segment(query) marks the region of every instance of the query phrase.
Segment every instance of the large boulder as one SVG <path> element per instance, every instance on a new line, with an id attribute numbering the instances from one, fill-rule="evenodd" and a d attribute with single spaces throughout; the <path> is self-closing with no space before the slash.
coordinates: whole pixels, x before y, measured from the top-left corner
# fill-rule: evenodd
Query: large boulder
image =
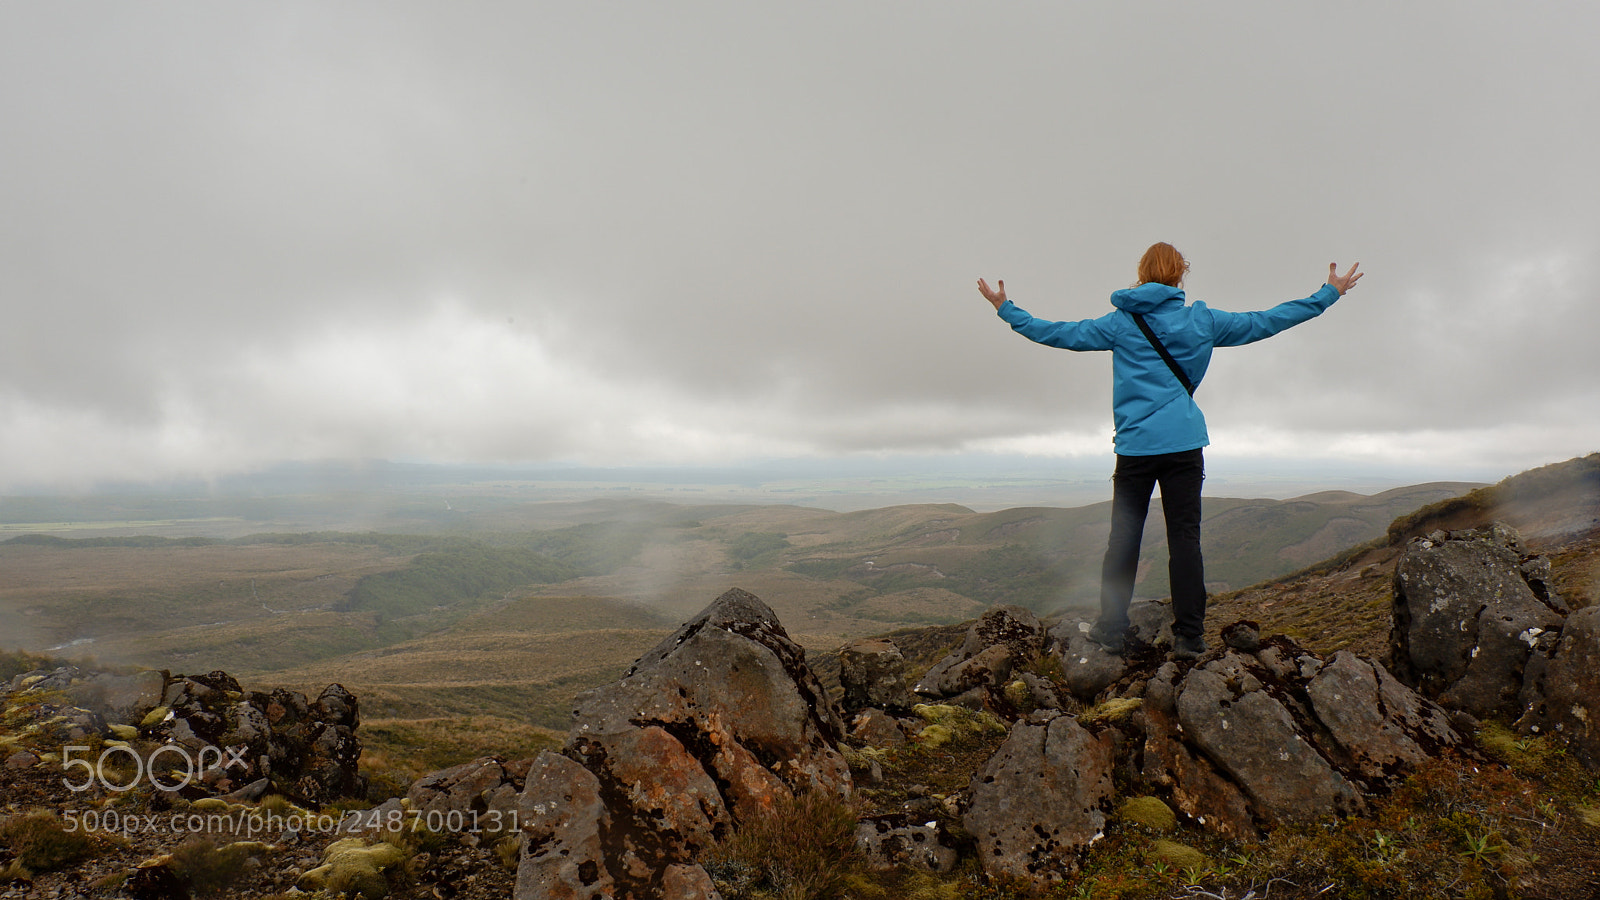
<path id="1" fill-rule="evenodd" d="M 810 790 L 845 798 L 853 790 L 848 767 L 837 746 L 845 726 L 807 662 L 804 650 L 789 637 L 771 609 L 753 594 L 731 589 L 640 658 L 618 682 L 580 694 L 574 702 L 574 722 L 562 754 L 544 753 L 532 764 L 521 799 L 525 840 L 515 896 L 520 900 L 545 897 L 714 898 L 717 890 L 696 860 L 741 822 L 765 813 L 779 801 Z"/>
<path id="2" fill-rule="evenodd" d="M 977 842 L 980 859 L 986 871 L 1027 880 L 1043 887 L 1073 872 L 1079 852 L 1103 835 L 1114 790 L 1112 776 L 1116 754 L 1115 738 L 1109 731 L 1093 732 L 1069 716 L 1058 716 L 1043 724 L 1019 723 L 981 771 L 974 776 L 970 791 L 970 804 L 962 824 Z"/>
<path id="3" fill-rule="evenodd" d="M 1381 665 L 1347 651 L 1338 652 L 1310 678 L 1305 687 L 1313 712 L 1336 744 L 1340 766 L 1371 786 L 1394 787 L 1402 770 L 1422 762 L 1460 741 L 1444 711 L 1401 684 Z"/>
<path id="4" fill-rule="evenodd" d="M 605 752 L 604 747 L 641 728 L 656 727 L 673 734 L 713 778 L 728 785 L 728 798 L 741 817 L 797 789 L 816 789 L 842 796 L 850 792 L 848 767 L 836 747 L 845 732 L 843 721 L 805 660 L 805 650 L 790 639 L 773 611 L 752 594 L 733 588 L 642 657 L 619 681 L 578 695 L 567 749 L 578 759 Z"/>
<path id="5" fill-rule="evenodd" d="M 1550 656 L 1535 655 L 1530 661 L 1524 695 L 1526 710 L 1516 725 L 1524 731 L 1551 735 L 1566 744 L 1575 757 L 1591 769 L 1600 769 L 1600 606 L 1592 606 L 1574 612 L 1567 618 L 1556 649 Z"/>
<path id="6" fill-rule="evenodd" d="M 1559 601 L 1543 582 L 1548 572 L 1525 556 L 1519 535 L 1508 526 L 1498 523 L 1484 528 L 1446 534 L 1439 531 L 1409 543 L 1397 564 L 1389 668 L 1404 682 L 1445 705 L 1478 716 L 1516 717 L 1522 712 L 1523 672 L 1532 653 L 1549 651 L 1562 624 Z"/>
<path id="7" fill-rule="evenodd" d="M 1072 696 L 1083 702 L 1090 702 L 1104 690 L 1122 678 L 1128 670 L 1128 661 L 1121 655 L 1107 652 L 1087 636 L 1091 624 L 1067 618 L 1049 631 L 1052 650 L 1059 656 L 1065 687 Z"/>
<path id="8" fill-rule="evenodd" d="M 544 898 L 548 900 L 572 900 L 616 896 L 616 883 L 606 861 L 603 833 L 610 829 L 610 818 L 599 780 L 579 763 L 546 750 L 535 759 L 520 798 L 519 810 L 523 839 L 514 897 L 521 898 Z"/>

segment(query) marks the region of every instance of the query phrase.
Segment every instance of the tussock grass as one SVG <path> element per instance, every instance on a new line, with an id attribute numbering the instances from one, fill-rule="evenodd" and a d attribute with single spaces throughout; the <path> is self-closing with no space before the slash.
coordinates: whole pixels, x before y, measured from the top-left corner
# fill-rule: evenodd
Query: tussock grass
<path id="1" fill-rule="evenodd" d="M 102 848 L 101 843 L 82 831 L 69 831 L 60 817 L 53 811 L 42 810 L 11 817 L 0 823 L 0 844 L 13 855 L 13 875 L 25 877 L 24 873 L 48 872 L 68 867 L 97 854 Z"/>
<path id="2" fill-rule="evenodd" d="M 771 809 L 740 824 L 734 835 L 709 853 L 703 864 L 726 900 L 827 900 L 844 897 L 851 878 L 863 872 L 865 861 L 855 846 L 856 812 L 848 802 L 811 790 L 791 798 L 780 798 Z"/>

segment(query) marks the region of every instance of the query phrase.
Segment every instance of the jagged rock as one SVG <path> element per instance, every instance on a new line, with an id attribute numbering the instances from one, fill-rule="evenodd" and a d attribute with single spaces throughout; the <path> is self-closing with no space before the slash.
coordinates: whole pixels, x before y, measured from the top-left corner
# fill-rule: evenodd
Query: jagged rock
<path id="1" fill-rule="evenodd" d="M 1110 731 L 1095 735 L 1070 716 L 1058 716 L 1045 725 L 1019 724 L 972 782 L 970 805 L 962 823 L 975 839 L 985 871 L 1020 878 L 1044 887 L 1070 873 L 1076 865 L 1076 853 L 1102 835 L 1113 790 L 1114 739 Z"/>
<path id="2" fill-rule="evenodd" d="M 918 820 L 906 814 L 897 813 L 863 818 L 857 827 L 857 846 L 867 858 L 870 866 L 877 870 L 904 869 L 945 875 L 954 870 L 959 855 L 953 841 L 937 819 Z"/>
<path id="3" fill-rule="evenodd" d="M 320 693 L 311 710 L 314 717 L 327 724 L 353 729 L 359 727 L 359 704 L 357 698 L 340 684 L 330 684 Z"/>
<path id="4" fill-rule="evenodd" d="M 654 725 L 580 740 L 576 745 L 577 758 L 606 785 L 627 796 L 627 809 L 611 809 L 614 820 L 636 819 L 644 829 L 653 831 L 655 844 L 648 852 L 682 860 L 692 859 L 730 832 L 731 814 L 716 782 L 677 738 L 662 728 Z M 786 789 L 781 780 L 758 764 L 744 766 L 746 773 L 760 771 L 760 797 L 775 796 Z M 753 794 L 747 785 L 729 785 L 729 792 L 736 798 Z M 752 810 L 756 804 L 747 802 L 745 810 Z"/>
<path id="5" fill-rule="evenodd" d="M 1397 565 L 1389 666 L 1397 677 L 1435 700 L 1478 716 L 1520 714 L 1524 667 L 1533 651 L 1547 649 L 1562 621 L 1561 615 L 1532 589 L 1525 577 L 1521 541 L 1514 530 L 1498 522 L 1484 529 L 1418 538 L 1408 545 Z"/>
<path id="6" fill-rule="evenodd" d="M 1359 790 L 1313 746 L 1295 716 L 1271 693 L 1246 660 L 1237 653 L 1230 652 L 1190 671 L 1184 678 L 1176 700 L 1177 717 L 1187 739 L 1214 761 L 1248 795 L 1257 814 L 1270 823 L 1311 821 L 1327 816 L 1355 813 L 1365 806 Z"/>
<path id="7" fill-rule="evenodd" d="M 453 811 L 470 823 L 488 827 L 491 822 L 511 822 L 519 804 L 519 798 L 532 761 L 526 760 L 508 763 L 499 757 L 490 756 L 428 774 L 413 783 L 406 795 L 412 809 L 427 822 L 429 814 L 438 814 L 434 820 L 441 820 Z"/>
<path id="8" fill-rule="evenodd" d="M 1525 696 L 1527 709 L 1517 723 L 1520 730 L 1552 735 L 1566 744 L 1572 754 L 1591 769 L 1600 769 L 1600 605 L 1577 610 L 1568 617 L 1553 655 L 1535 654 L 1530 661 Z"/>
<path id="9" fill-rule="evenodd" d="M 266 777 L 310 803 L 364 794 L 365 780 L 359 773 L 358 700 L 340 685 L 329 685 L 313 704 L 297 693 L 278 688 L 269 694 L 241 691 L 238 681 L 222 670 L 188 677 L 151 669 L 130 676 L 88 671 L 68 666 L 15 681 L 20 697 L 44 699 L 32 703 L 39 722 L 49 728 L 46 740 L 75 744 L 94 734 L 129 741 L 141 738 L 181 749 L 186 761 L 172 783 L 157 781 L 155 786 L 163 790 L 175 787 L 188 797 L 229 794 Z M 58 691 L 81 705 L 65 705 L 49 699 Z"/>
<path id="10" fill-rule="evenodd" d="M 804 649 L 790 639 L 772 610 L 752 594 L 734 588 L 643 656 L 618 682 L 580 694 L 575 702 L 575 722 L 567 745 L 575 754 L 585 745 L 641 727 L 658 726 L 676 736 L 714 778 L 727 784 L 733 805 L 740 816 L 770 805 L 793 788 L 818 789 L 841 797 L 850 791 L 849 769 L 835 747 L 844 733 L 842 720 L 814 674 L 804 663 Z"/>
<path id="11" fill-rule="evenodd" d="M 1067 619 L 1050 631 L 1050 637 L 1060 656 L 1060 663 L 1066 687 L 1072 696 L 1083 702 L 1092 702 L 1102 691 L 1122 678 L 1127 670 L 1127 661 L 1121 656 L 1106 652 L 1096 643 L 1088 638 L 1089 623 Z"/>
<path id="12" fill-rule="evenodd" d="M 1180 675 L 1178 667 L 1169 661 L 1149 680 L 1138 717 L 1143 735 L 1142 769 L 1138 774 L 1153 786 L 1168 792 L 1178 809 L 1202 826 L 1234 840 L 1254 840 L 1259 836 L 1250 802 L 1241 789 L 1202 753 L 1186 744 L 1179 732 L 1176 706 Z"/>
<path id="13" fill-rule="evenodd" d="M 912 688 L 918 694 L 935 699 L 952 697 L 977 689 L 998 689 L 1008 680 L 1013 669 L 1037 657 L 1044 649 L 1047 635 L 1037 618 L 1030 610 L 1017 606 L 998 606 L 990 609 L 969 629 L 962 646 L 935 665 Z"/>
<path id="14" fill-rule="evenodd" d="M 1128 612 L 1130 623 L 1130 630 L 1134 639 L 1157 648 L 1170 648 L 1173 643 L 1172 627 L 1175 621 L 1169 598 L 1155 601 L 1143 600 L 1134 601 L 1129 606 Z"/>
<path id="15" fill-rule="evenodd" d="M 851 793 L 850 771 L 838 746 L 844 724 L 805 660 L 804 650 L 789 638 L 773 611 L 752 594 L 734 588 L 644 655 L 618 682 L 580 694 L 575 701 L 575 721 L 562 755 L 543 753 L 533 764 L 520 800 L 525 841 L 516 897 L 710 898 L 718 896 L 708 875 L 692 861 L 729 833 L 735 821 L 767 813 L 778 801 L 812 789 L 841 798 Z"/>
<path id="16" fill-rule="evenodd" d="M 1029 711 L 1040 709 L 1062 709 L 1062 702 L 1056 691 L 1053 683 L 1048 679 L 1029 672 L 1021 672 L 1016 675 L 1017 681 L 1021 682 L 1026 688 Z M 1024 705 L 1013 702 L 1020 710 Z"/>
<path id="17" fill-rule="evenodd" d="M 1011 648 L 1001 643 L 981 649 L 973 656 L 958 661 L 943 670 L 931 671 L 918 685 L 919 693 L 930 693 L 936 697 L 950 697 L 962 694 L 977 688 L 995 687 L 1004 684 L 1009 677 L 1017 661 Z"/>
<path id="18" fill-rule="evenodd" d="M 1443 749 L 1458 744 L 1460 737 L 1450 725 L 1447 713 L 1398 682 L 1381 665 L 1341 650 L 1305 686 L 1314 712 L 1347 756 L 1345 767 L 1372 785 L 1395 786 L 1404 768 L 1421 763 Z"/>
<path id="19" fill-rule="evenodd" d="M 1015 660 L 1026 660 L 1036 657 L 1044 648 L 1046 637 L 1045 631 L 1034 613 L 1023 607 L 1012 605 L 1002 605 L 987 610 L 969 630 L 961 651 L 968 659 L 986 648 L 1001 645 L 1006 646 Z"/>
<path id="20" fill-rule="evenodd" d="M 914 701 L 905 672 L 905 660 L 900 650 L 890 639 L 865 639 L 852 642 L 839 650 L 840 679 L 843 690 L 843 707 L 847 712 L 870 707 L 885 709 L 907 709 Z"/>
<path id="21" fill-rule="evenodd" d="M 519 819 L 524 837 L 514 895 L 515 900 L 571 900 L 617 896 L 617 887 L 606 863 L 601 833 L 611 825 L 599 780 L 580 764 L 548 750 L 536 756 L 519 803 Z"/>

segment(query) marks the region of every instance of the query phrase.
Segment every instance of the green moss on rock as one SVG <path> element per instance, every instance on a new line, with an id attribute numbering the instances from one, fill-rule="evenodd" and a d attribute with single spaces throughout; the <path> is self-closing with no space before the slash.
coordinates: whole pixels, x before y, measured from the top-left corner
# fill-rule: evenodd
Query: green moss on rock
<path id="1" fill-rule="evenodd" d="M 1203 869 L 1209 867 L 1210 861 L 1202 852 L 1190 846 L 1169 840 L 1157 840 L 1152 844 L 1150 852 L 1153 857 L 1172 866 L 1178 870 L 1191 869 Z"/>
<path id="2" fill-rule="evenodd" d="M 1177 818 L 1175 812 L 1164 802 L 1158 798 L 1149 796 L 1129 798 L 1118 807 L 1117 814 L 1120 819 L 1162 833 L 1171 832 L 1177 828 Z"/>

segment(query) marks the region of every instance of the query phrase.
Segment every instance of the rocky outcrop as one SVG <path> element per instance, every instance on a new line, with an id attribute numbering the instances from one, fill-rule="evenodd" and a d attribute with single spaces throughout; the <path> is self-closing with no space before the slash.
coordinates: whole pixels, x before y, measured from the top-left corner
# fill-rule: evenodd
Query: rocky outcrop
<path id="1" fill-rule="evenodd" d="M 1498 523 L 1484 528 L 1450 533 L 1436 532 L 1411 542 L 1397 563 L 1390 665 L 1396 676 L 1431 698 L 1474 715 L 1515 718 L 1522 713 L 1523 673 L 1531 654 L 1551 651 L 1563 620 L 1564 605 L 1548 586 L 1548 569 L 1526 555 L 1519 536 L 1509 527 Z"/>
<path id="2" fill-rule="evenodd" d="M 843 721 L 805 661 L 804 650 L 790 639 L 772 610 L 752 594 L 736 589 L 726 593 L 639 659 L 618 682 L 581 694 L 575 701 L 574 722 L 562 754 L 544 753 L 533 762 L 520 802 L 525 837 L 516 897 L 713 897 L 716 891 L 695 859 L 743 821 L 802 791 L 820 791 L 842 797 L 852 792 L 849 770 L 836 745 L 844 733 Z"/>
<path id="3" fill-rule="evenodd" d="M 1600 770 L 1600 726 L 1595 725 L 1600 695 L 1600 613 L 1593 607 L 1572 612 L 1554 589 L 1549 560 L 1527 553 L 1517 532 L 1500 522 L 1483 528 L 1446 533 L 1436 532 L 1410 542 L 1397 566 L 1391 653 L 1395 675 L 1445 706 L 1478 717 L 1492 717 L 1513 723 L 1519 731 L 1553 736 L 1586 766 Z"/>
<path id="4" fill-rule="evenodd" d="M 178 749 L 163 755 L 187 763 L 156 785 L 193 797 L 234 795 L 241 790 L 257 798 L 270 786 L 311 804 L 365 794 L 365 781 L 360 775 L 359 702 L 340 685 L 330 685 L 313 701 L 303 694 L 280 688 L 268 692 L 243 690 L 235 678 L 221 671 L 189 676 L 154 670 L 129 675 L 86 671 L 67 665 L 49 672 L 29 672 L 11 679 L 13 701 L 32 705 L 50 740 L 65 744 L 93 735 L 127 743 L 145 756 L 169 746 Z"/>
<path id="5" fill-rule="evenodd" d="M 997 702 L 1014 669 L 1037 657 L 1044 650 L 1047 638 L 1045 630 L 1034 613 L 1020 606 L 998 606 L 990 609 L 970 628 L 961 646 L 930 669 L 916 683 L 912 690 L 926 698 L 943 699 L 967 696 L 969 705 L 980 708 Z"/>
<path id="6" fill-rule="evenodd" d="M 1329 820 L 1364 810 L 1370 798 L 1396 787 L 1408 768 L 1461 741 L 1444 710 L 1405 687 L 1374 661 L 1345 652 L 1327 658 L 1308 652 L 1283 635 L 1261 640 L 1258 633 L 1240 643 L 1255 647 L 1254 653 L 1227 647 L 1190 664 L 1167 662 L 1150 653 L 1125 661 L 1126 675 L 1095 698 L 1099 703 L 1076 714 L 1040 710 L 1017 722 L 1006 741 L 971 784 L 963 826 L 976 840 L 978 861 L 989 873 L 1024 879 L 1042 888 L 1070 873 L 1084 850 L 1100 837 L 1117 800 L 1114 782 L 1169 803 L 1197 824 L 1234 839 L 1255 839 L 1265 827 Z M 1248 623 L 1233 632 L 1254 632 Z"/>
<path id="7" fill-rule="evenodd" d="M 1059 656 L 1066 687 L 1071 695 L 1084 702 L 1090 702 L 1103 691 L 1124 677 L 1129 667 L 1128 659 L 1123 655 L 1106 652 L 1087 636 L 1092 623 L 1069 617 L 1058 623 L 1048 631 L 1049 648 Z M 1128 656 L 1172 647 L 1172 625 L 1174 620 L 1169 601 L 1140 601 L 1131 603 L 1129 609 Z"/>
<path id="8" fill-rule="evenodd" d="M 498 757 L 485 757 L 427 775 L 413 783 L 407 793 L 409 808 L 424 821 L 464 821 L 476 826 L 513 822 L 520 803 L 520 797 L 532 760 L 508 762 Z"/>

